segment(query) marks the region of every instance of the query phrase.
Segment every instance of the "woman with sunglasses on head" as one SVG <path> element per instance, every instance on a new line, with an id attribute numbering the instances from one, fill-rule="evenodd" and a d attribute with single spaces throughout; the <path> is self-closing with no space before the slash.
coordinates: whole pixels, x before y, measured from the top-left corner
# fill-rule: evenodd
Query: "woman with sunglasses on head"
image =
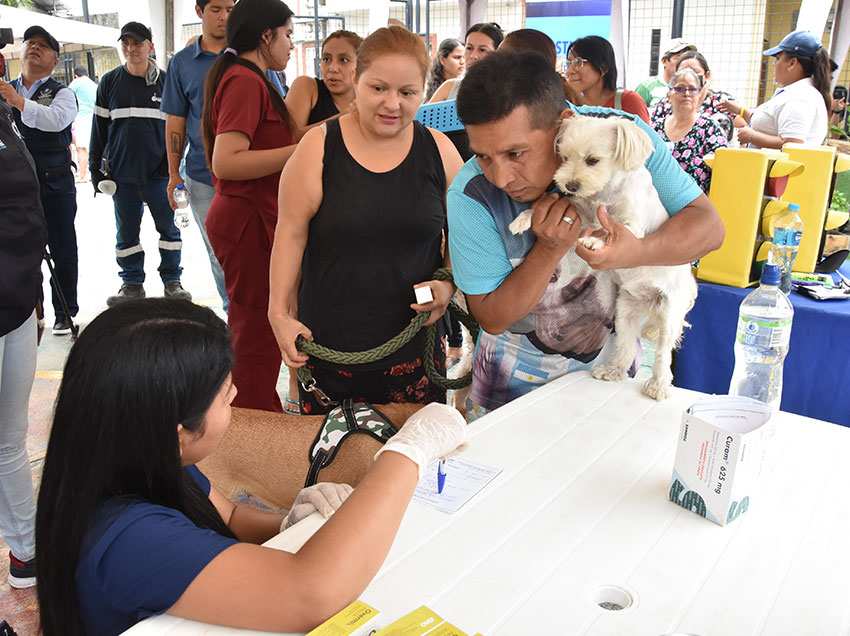
<path id="1" fill-rule="evenodd" d="M 477 23 L 468 29 L 465 36 L 465 50 L 464 55 L 466 72 L 477 62 L 498 49 L 504 38 L 504 32 L 497 23 Z M 454 79 L 450 79 L 443 83 L 430 98 L 429 103 L 455 99 L 463 77 L 459 77 Z"/>
<path id="2" fill-rule="evenodd" d="M 747 125 L 738 129 L 738 142 L 754 148 L 769 148 L 780 149 L 786 143 L 792 142 L 813 145 L 822 144 L 828 132 L 828 114 L 832 100 L 830 89 L 831 81 L 831 68 L 829 56 L 816 36 L 806 31 L 796 31 L 789 34 L 775 47 L 764 51 L 764 55 L 774 57 L 774 79 L 780 87 L 771 99 L 751 110 L 730 101 L 720 105 L 721 110 L 742 117 Z"/>
<path id="3" fill-rule="evenodd" d="M 354 75 L 356 66 L 357 50 L 362 42 L 362 37 L 350 31 L 338 30 L 327 36 L 322 45 L 322 55 L 320 60 L 321 78 L 302 76 L 296 78 L 287 94 L 285 102 L 293 124 L 295 141 L 299 141 L 308 130 L 333 117 L 337 117 L 350 109 L 354 100 Z"/>
<path id="4" fill-rule="evenodd" d="M 229 427 L 236 388 L 231 374 L 232 356 L 227 326 L 209 309 L 171 298 L 125 302 L 99 315 L 81 335 L 70 352 L 57 399 L 38 502 L 36 525 L 40 625 L 43 636 L 108 636 L 121 633 L 147 617 L 162 613 L 211 624 L 272 632 L 308 632 L 358 597 L 376 574 L 391 545 L 422 470 L 431 461 L 452 451 L 464 441 L 466 426 L 458 411 L 434 403 L 415 413 L 381 451 L 355 491 L 340 484 L 319 484 L 301 491 L 286 516 L 230 502 L 195 465 L 213 453 Z M 295 555 L 259 545 L 315 511 L 329 518 Z"/>
<path id="5" fill-rule="evenodd" d="M 617 89 L 617 72 L 615 55 L 612 45 L 604 38 L 597 36 L 586 36 L 572 42 L 567 52 L 567 80 L 569 87 L 580 97 L 580 105 L 598 106 L 612 108 L 634 114 L 649 123 L 649 116 L 646 104 L 639 94 L 633 91 Z"/>
<path id="6" fill-rule="evenodd" d="M 727 144 L 725 133 L 715 120 L 700 112 L 705 88 L 702 77 L 689 67 L 676 72 L 671 79 L 668 99 L 671 106 L 671 113 L 662 120 L 654 123 L 654 128 L 670 147 L 673 156 L 681 166 L 697 183 L 704 192 L 708 192 L 711 174 L 710 169 L 704 162 L 704 156 Z"/>

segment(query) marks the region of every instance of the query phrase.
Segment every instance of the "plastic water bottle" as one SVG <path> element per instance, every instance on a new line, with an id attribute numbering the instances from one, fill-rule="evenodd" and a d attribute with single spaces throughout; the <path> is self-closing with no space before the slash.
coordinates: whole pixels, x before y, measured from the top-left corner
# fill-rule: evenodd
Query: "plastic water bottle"
<path id="1" fill-rule="evenodd" d="M 113 196 L 117 191 L 117 186 L 116 182 L 110 179 L 103 179 L 98 184 L 98 189 L 100 192 L 109 196 Z"/>
<path id="2" fill-rule="evenodd" d="M 794 203 L 790 203 L 785 214 L 776 220 L 774 224 L 773 245 L 767 262 L 781 266 L 781 279 L 779 287 L 786 296 L 791 290 L 792 279 L 791 275 L 794 261 L 798 252 L 804 227 L 799 213 L 800 207 Z"/>
<path id="3" fill-rule="evenodd" d="M 117 184 L 109 175 L 111 174 L 109 161 L 108 161 L 107 157 L 102 157 L 101 161 L 100 170 L 101 174 L 105 177 L 97 184 L 98 191 L 109 196 L 114 196 L 117 191 Z"/>
<path id="4" fill-rule="evenodd" d="M 189 214 L 187 209 L 189 204 L 188 192 L 183 184 L 179 184 L 174 188 L 173 196 L 176 206 L 174 217 L 174 222 L 177 227 L 181 229 L 186 229 L 189 225 Z"/>
<path id="5" fill-rule="evenodd" d="M 735 365 L 729 391 L 730 395 L 750 397 L 769 404 L 775 412 L 779 409 L 782 392 L 782 376 L 784 360 L 788 351 L 794 310 L 789 300 L 778 287 L 781 277 L 779 265 L 767 264 L 763 267 L 760 286 L 748 295 L 741 304 L 734 348 L 735 354 Z"/>

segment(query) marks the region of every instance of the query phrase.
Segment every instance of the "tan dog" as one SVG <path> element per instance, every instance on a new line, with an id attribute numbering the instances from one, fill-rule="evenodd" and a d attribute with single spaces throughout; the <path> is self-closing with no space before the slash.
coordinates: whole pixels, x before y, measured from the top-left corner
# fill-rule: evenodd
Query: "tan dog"
<path id="1" fill-rule="evenodd" d="M 288 509 L 305 482 L 309 466 L 308 452 L 325 419 L 325 415 L 299 416 L 247 409 L 233 408 L 231 425 L 216 450 L 198 466 L 217 488 L 231 499 L 248 494 L 274 509 Z M 320 481 L 342 483 L 356 487 L 371 465 L 380 443 L 367 435 L 352 435 L 340 449 L 332 464 L 319 473 Z M 390 404 L 377 407 L 398 429 L 410 416 L 422 408 L 423 404 Z"/>

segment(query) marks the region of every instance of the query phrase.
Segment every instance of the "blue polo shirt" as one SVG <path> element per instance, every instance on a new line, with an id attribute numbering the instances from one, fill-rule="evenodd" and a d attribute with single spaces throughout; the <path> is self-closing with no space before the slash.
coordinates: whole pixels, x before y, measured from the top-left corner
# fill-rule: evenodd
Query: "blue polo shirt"
<path id="1" fill-rule="evenodd" d="M 179 511 L 137 499 L 113 498 L 103 503 L 97 510 L 82 543 L 76 573 L 77 592 L 80 610 L 86 633 L 107 636 L 120 634 L 147 617 L 165 612 L 176 602 L 202 570 L 218 555 L 238 541 L 196 525 Z M 211 491 L 210 482 L 194 465 L 184 469 L 205 494 Z"/>
<path id="2" fill-rule="evenodd" d="M 190 179 L 212 186 L 212 176 L 207 168 L 202 135 L 201 120 L 204 102 L 204 84 L 207 73 L 219 55 L 204 50 L 201 46 L 201 37 L 175 55 L 169 64 L 164 92 L 162 97 L 161 110 L 167 114 L 186 118 L 189 148 L 186 158 L 186 171 Z"/>

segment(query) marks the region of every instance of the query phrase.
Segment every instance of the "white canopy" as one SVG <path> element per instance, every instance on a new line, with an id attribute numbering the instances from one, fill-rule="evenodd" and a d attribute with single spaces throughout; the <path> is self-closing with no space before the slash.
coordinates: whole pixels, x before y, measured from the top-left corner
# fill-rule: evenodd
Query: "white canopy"
<path id="1" fill-rule="evenodd" d="M 0 6 L 0 28 L 11 28 L 16 39 L 20 39 L 27 28 L 36 24 L 46 29 L 61 45 L 68 44 L 79 44 L 89 46 L 102 46 L 116 48 L 120 30 L 112 28 L 46 15 L 39 14 L 21 9 Z"/>

